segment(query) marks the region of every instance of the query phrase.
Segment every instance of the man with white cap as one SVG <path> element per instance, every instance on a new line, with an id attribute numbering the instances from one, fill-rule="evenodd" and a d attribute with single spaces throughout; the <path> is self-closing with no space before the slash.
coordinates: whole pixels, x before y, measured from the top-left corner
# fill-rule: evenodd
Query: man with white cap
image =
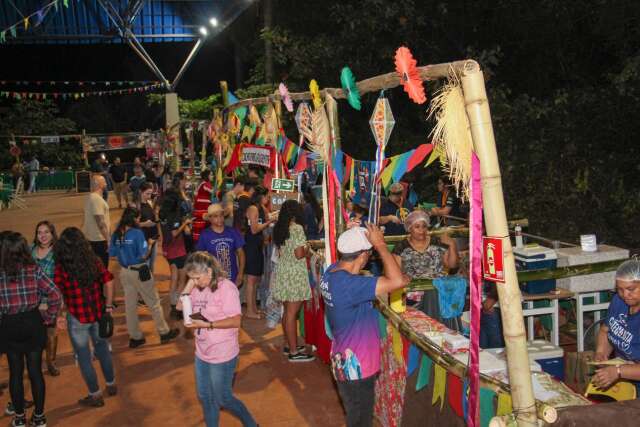
<path id="1" fill-rule="evenodd" d="M 377 296 L 383 295 L 405 286 L 408 280 L 387 248 L 383 234 L 377 226 L 367 223 L 367 228 L 354 227 L 341 234 L 337 243 L 337 248 L 340 253 L 340 260 L 328 268 L 322 277 L 320 288 L 325 304 L 325 310 L 333 338 L 331 354 L 332 370 L 347 417 L 347 426 L 372 426 L 374 399 L 374 385 L 380 365 L 378 314 L 372 304 Z M 368 261 L 373 249 L 377 251 L 384 267 L 384 275 L 379 277 L 359 275 L 360 271 Z"/>

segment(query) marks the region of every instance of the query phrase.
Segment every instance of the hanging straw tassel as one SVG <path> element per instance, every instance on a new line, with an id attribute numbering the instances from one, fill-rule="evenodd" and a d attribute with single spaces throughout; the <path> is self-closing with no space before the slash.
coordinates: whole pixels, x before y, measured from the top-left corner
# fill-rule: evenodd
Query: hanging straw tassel
<path id="1" fill-rule="evenodd" d="M 315 109 L 312 114 L 311 129 L 311 136 L 309 145 L 313 152 L 320 154 L 323 160 L 328 161 L 329 157 L 329 152 L 331 137 L 331 131 L 328 117 L 323 104 L 320 108 Z M 308 130 L 303 130 L 303 133 L 307 134 Z"/>
<path id="2" fill-rule="evenodd" d="M 469 182 L 471 175 L 471 154 L 473 143 L 461 85 L 460 79 L 452 72 L 446 83 L 432 100 L 428 117 L 436 118 L 436 124 L 431 133 L 432 140 L 435 147 L 434 151 L 443 150 L 446 154 L 446 163 L 444 167 L 449 175 L 458 195 L 468 201 Z"/>

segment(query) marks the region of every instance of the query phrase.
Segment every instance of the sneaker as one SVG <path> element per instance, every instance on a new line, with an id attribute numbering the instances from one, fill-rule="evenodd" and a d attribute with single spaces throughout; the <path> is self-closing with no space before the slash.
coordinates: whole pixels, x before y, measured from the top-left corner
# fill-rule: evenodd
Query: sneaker
<path id="1" fill-rule="evenodd" d="M 179 329 L 175 328 L 177 329 L 172 329 L 168 332 L 166 334 L 160 335 L 160 342 L 161 344 L 165 344 L 174 339 L 179 335 Z"/>
<path id="2" fill-rule="evenodd" d="M 15 414 L 15 409 L 11 401 L 9 401 L 6 406 L 4 412 L 6 416 L 11 416 Z M 33 401 L 25 400 L 24 405 L 25 409 L 27 409 L 33 406 L 34 402 Z"/>
<path id="3" fill-rule="evenodd" d="M 115 383 L 111 385 L 106 385 L 106 392 L 108 396 L 113 396 L 117 395 L 117 390 L 118 392 L 117 386 Z"/>
<path id="4" fill-rule="evenodd" d="M 296 347 L 296 351 L 297 353 L 302 352 L 305 350 L 306 350 L 306 346 L 302 345 L 300 345 Z M 283 354 L 288 356 L 290 354 L 290 350 L 288 346 L 284 346 L 283 349 Z"/>
<path id="5" fill-rule="evenodd" d="M 144 337 L 140 339 L 130 339 L 129 342 L 129 348 L 136 348 L 140 346 L 145 344 L 146 342 L 145 338 Z"/>
<path id="6" fill-rule="evenodd" d="M 30 423 L 30 427 L 46 427 L 47 423 L 47 422 L 46 418 L 44 414 L 40 415 L 37 415 L 34 413 L 31 418 Z"/>
<path id="7" fill-rule="evenodd" d="M 82 406 L 91 407 L 103 407 L 104 405 L 104 400 L 102 396 L 101 395 L 95 396 L 89 395 L 84 398 L 78 400 L 78 404 Z"/>
<path id="8" fill-rule="evenodd" d="M 310 362 L 316 359 L 313 355 L 312 355 L 300 352 L 299 352 L 295 354 L 289 354 L 288 358 L 289 362 Z"/>
<path id="9" fill-rule="evenodd" d="M 12 427 L 25 427 L 27 424 L 27 420 L 25 414 L 21 414 L 23 415 L 15 415 L 10 425 Z"/>

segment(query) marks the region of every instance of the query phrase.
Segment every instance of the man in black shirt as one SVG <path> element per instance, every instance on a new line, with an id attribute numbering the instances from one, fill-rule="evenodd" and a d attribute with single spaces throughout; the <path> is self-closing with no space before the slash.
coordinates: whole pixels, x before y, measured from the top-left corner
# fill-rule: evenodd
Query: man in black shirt
<path id="1" fill-rule="evenodd" d="M 110 166 L 109 173 L 112 181 L 114 185 L 114 190 L 118 203 L 118 207 L 122 209 L 122 200 L 124 200 L 126 206 L 127 198 L 127 173 L 126 168 L 122 165 L 119 157 L 114 158 L 114 164 Z"/>

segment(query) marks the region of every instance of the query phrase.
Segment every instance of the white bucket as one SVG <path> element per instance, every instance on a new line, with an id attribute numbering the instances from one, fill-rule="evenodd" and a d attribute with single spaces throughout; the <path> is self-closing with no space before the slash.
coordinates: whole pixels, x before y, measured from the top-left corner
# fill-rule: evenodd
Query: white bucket
<path id="1" fill-rule="evenodd" d="M 580 240 L 582 251 L 589 252 L 593 252 L 597 251 L 597 246 L 596 235 L 594 234 L 589 234 L 587 235 L 582 235 L 580 236 Z"/>

